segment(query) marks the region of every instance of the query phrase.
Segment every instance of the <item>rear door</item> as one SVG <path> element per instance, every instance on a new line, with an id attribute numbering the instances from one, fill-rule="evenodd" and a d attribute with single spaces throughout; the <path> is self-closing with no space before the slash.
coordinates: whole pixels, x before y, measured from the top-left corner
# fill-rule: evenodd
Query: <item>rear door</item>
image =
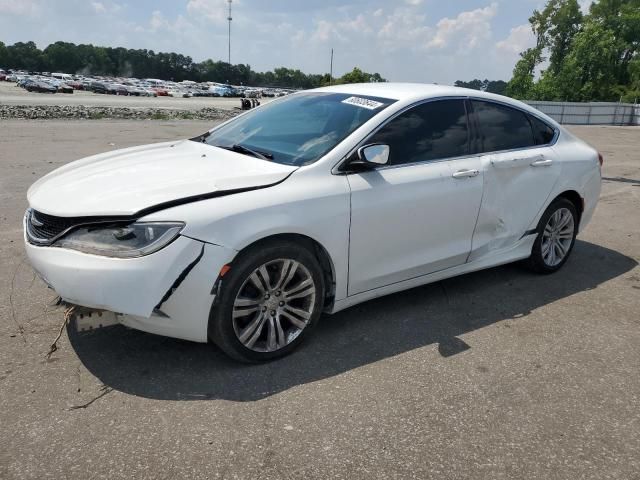
<path id="1" fill-rule="evenodd" d="M 501 103 L 481 100 L 471 100 L 472 117 L 478 133 L 475 148 L 481 156 L 482 168 L 484 175 L 484 194 L 473 239 L 470 261 L 489 255 L 496 250 L 512 246 L 526 234 L 533 221 L 544 206 L 560 174 L 560 166 L 552 145 L 556 135 L 555 130 L 540 119 L 526 112 Z"/>

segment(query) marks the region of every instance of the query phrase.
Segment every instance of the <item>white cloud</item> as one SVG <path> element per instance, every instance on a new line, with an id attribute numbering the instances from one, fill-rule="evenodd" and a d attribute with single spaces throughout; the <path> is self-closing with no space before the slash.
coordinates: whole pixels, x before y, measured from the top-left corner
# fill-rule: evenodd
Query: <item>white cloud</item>
<path id="1" fill-rule="evenodd" d="M 182 35 L 192 31 L 193 25 L 180 14 L 174 21 L 171 21 L 164 16 L 160 11 L 156 10 L 152 12 L 149 22 L 149 32 L 157 32 L 163 30 Z M 179 54 L 184 52 L 175 52 Z"/>
<path id="2" fill-rule="evenodd" d="M 432 30 L 425 25 L 426 17 L 404 8 L 400 8 L 395 10 L 392 14 L 388 16 L 378 32 L 378 37 L 382 40 L 385 47 L 390 50 L 408 47 L 414 47 L 419 44 L 426 42 Z"/>
<path id="3" fill-rule="evenodd" d="M 201 16 L 205 18 L 210 22 L 218 24 L 223 23 L 227 20 L 228 12 L 228 3 L 224 0 L 190 0 L 187 4 L 187 11 L 190 15 Z M 238 5 L 238 0 L 233 3 Z"/>
<path id="4" fill-rule="evenodd" d="M 418 6 L 422 4 L 423 2 L 423 0 L 405 0 L 405 3 L 411 6 Z"/>
<path id="5" fill-rule="evenodd" d="M 161 12 L 156 10 L 152 12 L 151 18 L 149 22 L 151 29 L 154 31 L 168 26 L 168 21 Z"/>
<path id="6" fill-rule="evenodd" d="M 321 20 L 317 21 L 315 29 L 310 38 L 314 41 L 325 43 L 331 40 L 343 42 L 348 40 L 348 35 L 354 35 L 358 36 L 365 35 L 372 33 L 372 28 L 368 23 L 363 14 L 359 14 L 354 18 L 336 22 L 332 22 L 325 20 Z"/>
<path id="7" fill-rule="evenodd" d="M 103 3 L 95 1 L 96 2 L 92 2 L 92 5 L 96 13 L 100 14 L 105 13 L 106 13 L 107 10 Z"/>
<path id="8" fill-rule="evenodd" d="M 0 0 L 0 15 L 32 15 L 37 13 L 41 6 L 39 0 Z"/>
<path id="9" fill-rule="evenodd" d="M 472 48 L 477 47 L 482 41 L 491 37 L 491 21 L 497 12 L 498 3 L 493 3 L 487 7 L 460 13 L 455 19 L 447 18 L 443 18 L 437 23 L 436 32 L 432 39 L 426 44 L 426 48 L 434 48 L 441 49 L 452 46 L 455 42 L 460 48 Z"/>
<path id="10" fill-rule="evenodd" d="M 524 24 L 515 27 L 510 30 L 510 34 L 507 38 L 496 43 L 497 50 L 510 54 L 518 54 L 528 48 L 535 44 L 535 37 L 529 24 Z"/>
<path id="11" fill-rule="evenodd" d="M 304 30 L 297 30 L 293 36 L 291 38 L 291 42 L 295 45 L 297 45 L 301 43 L 305 40 L 306 35 Z"/>
<path id="12" fill-rule="evenodd" d="M 360 34 L 372 33 L 372 29 L 365 18 L 364 14 L 358 14 L 355 18 L 343 21 L 338 23 L 338 29 L 345 31 L 351 31 Z"/>
<path id="13" fill-rule="evenodd" d="M 337 34 L 333 25 L 331 22 L 325 20 L 321 20 L 317 22 L 315 31 L 311 34 L 311 40 L 316 41 L 323 42 L 327 42 L 333 36 Z"/>

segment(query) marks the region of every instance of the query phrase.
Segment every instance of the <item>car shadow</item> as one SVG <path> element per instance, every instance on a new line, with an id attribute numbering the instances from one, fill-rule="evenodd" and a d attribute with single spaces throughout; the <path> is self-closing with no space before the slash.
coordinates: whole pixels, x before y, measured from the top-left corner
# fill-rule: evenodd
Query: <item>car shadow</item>
<path id="1" fill-rule="evenodd" d="M 107 386 L 133 395 L 162 400 L 191 400 L 224 399 L 234 401 L 255 401 L 300 385 L 334 376 L 359 367 L 429 345 L 436 345 L 442 357 L 450 357 L 472 348 L 458 336 L 507 319 L 517 321 L 535 309 L 566 297 L 591 289 L 632 269 L 637 265 L 636 261 L 613 250 L 579 240 L 572 256 L 561 272 L 548 276 L 535 275 L 516 265 L 508 265 L 462 276 L 376 299 L 335 314 L 323 316 L 315 332 L 301 348 L 288 357 L 263 365 L 245 365 L 232 361 L 211 345 L 199 344 L 157 336 L 117 326 L 80 334 L 68 329 L 71 344 L 85 367 Z M 501 342 L 497 334 L 494 342 Z"/>

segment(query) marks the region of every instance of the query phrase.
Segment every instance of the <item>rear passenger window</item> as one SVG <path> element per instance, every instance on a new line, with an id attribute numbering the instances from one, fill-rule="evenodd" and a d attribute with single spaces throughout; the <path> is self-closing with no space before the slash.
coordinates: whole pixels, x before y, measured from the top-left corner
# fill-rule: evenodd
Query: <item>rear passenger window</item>
<path id="1" fill-rule="evenodd" d="M 473 100 L 472 104 L 479 126 L 482 152 L 490 152 L 530 147 L 535 145 L 532 127 L 525 113 L 519 110 L 495 103 Z"/>
<path id="2" fill-rule="evenodd" d="M 533 128 L 534 137 L 535 145 L 547 145 L 551 143 L 555 135 L 554 129 L 542 121 L 537 118 L 533 116 L 529 115 L 529 119 Z"/>
<path id="3" fill-rule="evenodd" d="M 466 112 L 463 100 L 439 100 L 419 105 L 403 113 L 389 122 L 371 137 L 368 143 L 382 143 L 390 146 L 389 164 L 394 165 L 440 159 L 462 156 L 469 154 L 469 135 Z"/>

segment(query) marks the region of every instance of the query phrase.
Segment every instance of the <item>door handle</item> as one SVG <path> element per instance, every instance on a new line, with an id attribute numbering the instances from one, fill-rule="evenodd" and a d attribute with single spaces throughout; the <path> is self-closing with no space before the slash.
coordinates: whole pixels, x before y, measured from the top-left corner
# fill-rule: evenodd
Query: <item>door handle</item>
<path id="1" fill-rule="evenodd" d="M 452 174 L 453 178 L 459 179 L 464 178 L 470 177 L 474 177 L 479 175 L 479 170 L 471 169 L 469 170 L 461 170 L 456 172 Z"/>
<path id="2" fill-rule="evenodd" d="M 553 164 L 553 160 L 549 159 L 543 159 L 532 162 L 530 165 L 533 167 L 539 167 L 550 166 Z"/>

